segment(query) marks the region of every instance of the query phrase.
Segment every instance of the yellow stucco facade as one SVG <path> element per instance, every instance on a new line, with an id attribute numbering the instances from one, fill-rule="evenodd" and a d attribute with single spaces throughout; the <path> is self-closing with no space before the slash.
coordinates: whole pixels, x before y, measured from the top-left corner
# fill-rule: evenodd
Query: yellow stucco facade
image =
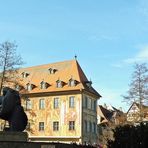
<path id="1" fill-rule="evenodd" d="M 81 116 L 82 108 L 80 107 L 81 105 L 81 95 L 79 94 L 73 94 L 69 95 L 65 95 L 59 96 L 60 95 L 52 96 L 46 96 L 29 98 L 29 99 L 31 102 L 31 109 L 26 109 L 29 111 L 26 111 L 27 114 L 30 120 L 30 128 L 29 137 L 33 140 L 37 139 L 36 138 L 36 136 L 42 137 L 44 141 L 49 141 L 49 139 L 53 140 L 53 139 L 57 141 L 61 141 L 60 139 L 68 138 L 70 139 L 75 137 L 75 138 L 79 139 L 81 135 Z M 69 97 L 73 96 L 75 100 L 74 105 L 74 107 L 69 108 Z M 73 130 L 69 130 L 69 121 L 74 121 L 75 123 L 75 129 Z M 53 124 L 54 122 L 58 122 L 59 124 L 58 130 L 53 130 Z M 44 124 L 44 130 L 42 131 L 39 130 L 39 122 L 43 122 Z M 45 100 L 43 109 L 42 107 L 41 109 L 39 105 L 40 99 Z M 58 100 L 58 104 L 56 108 L 54 106 L 54 99 L 56 98 L 60 99 Z M 59 137 L 59 139 L 55 139 L 55 137 Z"/>
<path id="2" fill-rule="evenodd" d="M 86 142 L 87 143 L 95 143 L 97 138 L 96 127 L 92 127 L 97 125 L 96 114 L 95 107 L 93 110 L 92 106 L 89 108 L 85 106 L 85 97 L 89 98 L 90 97 L 94 102 L 95 100 L 94 105 L 96 105 L 96 100 L 98 99 L 94 99 L 91 95 L 91 97 L 81 92 L 77 92 L 73 93 L 60 95 L 33 97 L 27 98 L 29 101 L 31 105 L 27 107 L 26 102 L 27 101 L 23 99 L 22 103 L 29 119 L 29 127 L 27 130 L 29 135 L 29 139 L 32 141 L 47 141 L 54 142 L 52 141 L 61 142 L 65 142 L 72 143 L 70 142 L 82 143 Z M 69 106 L 69 101 L 70 97 L 74 97 L 74 106 L 72 107 Z M 54 108 L 54 100 L 55 98 L 59 98 L 58 107 Z M 69 127 L 69 123 L 70 121 L 74 121 L 74 129 L 70 130 Z M 54 122 L 58 122 L 58 130 L 54 130 L 53 126 Z M 44 100 L 44 107 L 40 109 L 40 100 Z M 44 129 L 40 131 L 40 125 L 39 125 L 41 122 L 44 123 Z M 88 127 L 87 128 L 85 122 L 87 122 Z"/>

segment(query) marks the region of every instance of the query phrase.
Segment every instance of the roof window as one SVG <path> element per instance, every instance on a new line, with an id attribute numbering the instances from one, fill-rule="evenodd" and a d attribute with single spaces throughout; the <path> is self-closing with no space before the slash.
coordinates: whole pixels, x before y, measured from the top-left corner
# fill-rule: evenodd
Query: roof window
<path id="1" fill-rule="evenodd" d="M 72 87 L 75 86 L 76 86 L 77 81 L 72 78 L 69 80 L 69 81 L 68 85 Z"/>
<path id="2" fill-rule="evenodd" d="M 43 89 L 47 89 L 47 88 L 49 85 L 47 82 L 43 81 L 40 83 L 40 88 Z"/>
<path id="3" fill-rule="evenodd" d="M 87 81 L 86 84 L 89 88 L 91 87 L 92 83 L 92 81 Z"/>
<path id="4" fill-rule="evenodd" d="M 29 92 L 30 91 L 36 86 L 34 84 L 28 83 L 26 84 L 26 88 Z"/>
<path id="5" fill-rule="evenodd" d="M 57 80 L 56 83 L 57 84 L 56 87 L 58 88 L 62 88 L 64 84 L 64 82 L 60 80 Z"/>
<path id="6" fill-rule="evenodd" d="M 22 73 L 22 78 L 25 78 L 29 76 L 29 73 L 25 72 Z"/>
<path id="7" fill-rule="evenodd" d="M 21 86 L 17 84 L 16 86 L 15 84 L 15 89 L 16 91 L 20 91 L 22 87 L 23 86 Z"/>
<path id="8" fill-rule="evenodd" d="M 48 69 L 50 74 L 55 74 L 55 73 L 57 70 L 53 68 L 50 68 Z"/>

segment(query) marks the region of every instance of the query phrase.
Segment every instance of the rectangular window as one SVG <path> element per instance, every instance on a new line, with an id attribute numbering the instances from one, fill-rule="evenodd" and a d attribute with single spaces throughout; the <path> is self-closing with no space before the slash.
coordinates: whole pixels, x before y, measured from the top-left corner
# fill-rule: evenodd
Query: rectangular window
<path id="1" fill-rule="evenodd" d="M 72 79 L 70 80 L 69 81 L 69 86 L 76 86 L 76 81 Z"/>
<path id="2" fill-rule="evenodd" d="M 15 90 L 20 91 L 20 87 L 21 86 L 17 85 L 15 86 Z"/>
<path id="3" fill-rule="evenodd" d="M 90 120 L 89 125 L 89 131 L 92 132 L 92 124 Z"/>
<path id="4" fill-rule="evenodd" d="M 76 97 L 73 96 L 69 97 L 69 107 L 72 108 L 74 107 L 75 103 L 75 98 Z"/>
<path id="5" fill-rule="evenodd" d="M 94 112 L 94 100 L 92 100 L 91 105 L 93 107 L 91 107 Z"/>
<path id="6" fill-rule="evenodd" d="M 75 121 L 69 121 L 69 130 L 75 130 Z"/>
<path id="7" fill-rule="evenodd" d="M 96 112 L 96 100 L 91 100 L 92 108 L 92 110 Z"/>
<path id="8" fill-rule="evenodd" d="M 44 131 L 44 122 L 39 122 L 39 131 Z"/>
<path id="9" fill-rule="evenodd" d="M 96 133 L 96 124 L 94 122 L 92 125 L 92 132 L 95 133 Z"/>
<path id="10" fill-rule="evenodd" d="M 39 102 L 39 109 L 44 109 L 45 107 L 45 100 L 44 99 L 40 99 Z"/>
<path id="11" fill-rule="evenodd" d="M 87 108 L 88 104 L 88 99 L 89 98 L 85 97 L 85 108 Z"/>
<path id="12" fill-rule="evenodd" d="M 53 122 L 53 131 L 58 131 L 59 129 L 59 122 L 57 121 L 55 122 Z"/>
<path id="13" fill-rule="evenodd" d="M 85 119 L 84 124 L 84 132 L 87 132 L 87 121 Z"/>
<path id="14" fill-rule="evenodd" d="M 91 109 L 91 98 L 88 98 L 88 109 Z"/>
<path id="15" fill-rule="evenodd" d="M 27 90 L 30 91 L 31 91 L 33 87 L 32 84 L 27 84 L 26 87 Z"/>
<path id="16" fill-rule="evenodd" d="M 96 111 L 97 107 L 97 101 L 95 99 L 94 104 L 94 111 Z"/>
<path id="17" fill-rule="evenodd" d="M 59 98 L 54 98 L 54 108 L 59 108 Z"/>
<path id="18" fill-rule="evenodd" d="M 29 100 L 27 100 L 26 103 L 26 110 L 28 110 L 32 109 L 32 102 Z"/>
<path id="19" fill-rule="evenodd" d="M 46 89 L 46 83 L 45 82 L 41 82 L 40 88 L 42 89 Z"/>
<path id="20" fill-rule="evenodd" d="M 57 83 L 57 88 L 62 88 L 62 81 L 58 80 Z"/>
<path id="21" fill-rule="evenodd" d="M 90 130 L 90 125 L 88 120 L 87 122 L 87 132 L 91 131 Z"/>

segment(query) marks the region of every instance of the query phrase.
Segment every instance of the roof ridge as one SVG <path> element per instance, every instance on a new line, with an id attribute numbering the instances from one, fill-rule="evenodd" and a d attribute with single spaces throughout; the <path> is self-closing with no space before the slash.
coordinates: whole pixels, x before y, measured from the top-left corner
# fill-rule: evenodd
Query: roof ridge
<path id="1" fill-rule="evenodd" d="M 75 61 L 77 60 L 74 59 L 72 60 L 68 60 L 57 62 L 50 63 L 46 64 L 34 65 L 35 66 L 23 67 L 19 69 L 28 69 L 40 67 L 51 65 L 57 64 L 70 62 Z"/>

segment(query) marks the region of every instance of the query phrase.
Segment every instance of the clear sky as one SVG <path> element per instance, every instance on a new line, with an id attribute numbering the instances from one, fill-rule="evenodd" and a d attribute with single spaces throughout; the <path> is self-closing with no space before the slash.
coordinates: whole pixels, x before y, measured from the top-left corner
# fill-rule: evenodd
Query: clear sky
<path id="1" fill-rule="evenodd" d="M 124 102 L 123 104 L 121 95 L 125 94 L 128 89 L 128 85 L 130 82 L 133 69 L 133 64 L 136 62 L 148 62 L 148 0 L 0 0 L 0 41 L 1 43 L 7 40 L 12 41 L 16 41 L 18 47 L 17 51 L 26 63 L 24 67 L 50 63 L 74 59 L 75 53 L 79 63 L 88 78 L 92 80 L 94 88 L 102 95 L 100 102 L 101 104 L 105 103 L 110 104 L 118 108 L 122 106 L 125 112 L 128 108 Z"/>

